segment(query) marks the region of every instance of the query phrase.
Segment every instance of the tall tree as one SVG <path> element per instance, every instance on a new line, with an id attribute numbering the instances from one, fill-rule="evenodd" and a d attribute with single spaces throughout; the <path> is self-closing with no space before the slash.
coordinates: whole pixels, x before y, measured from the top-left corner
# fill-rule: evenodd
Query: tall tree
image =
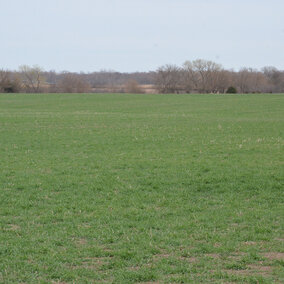
<path id="1" fill-rule="evenodd" d="M 69 73 L 68 72 L 64 73 L 62 78 L 59 81 L 57 87 L 58 87 L 58 91 L 65 93 L 83 93 L 90 92 L 91 88 L 89 83 L 83 79 L 81 75 L 73 73 Z"/>
<path id="2" fill-rule="evenodd" d="M 178 93 L 181 88 L 181 70 L 178 66 L 169 64 L 159 68 L 157 71 L 156 78 L 156 86 L 159 92 L 162 93 Z"/>
<path id="3" fill-rule="evenodd" d="M 31 67 L 27 65 L 22 65 L 19 67 L 19 71 L 21 75 L 22 79 L 22 81 L 25 91 L 31 93 L 39 93 L 45 81 L 45 78 L 43 74 L 43 70 L 40 66 L 35 65 Z"/>

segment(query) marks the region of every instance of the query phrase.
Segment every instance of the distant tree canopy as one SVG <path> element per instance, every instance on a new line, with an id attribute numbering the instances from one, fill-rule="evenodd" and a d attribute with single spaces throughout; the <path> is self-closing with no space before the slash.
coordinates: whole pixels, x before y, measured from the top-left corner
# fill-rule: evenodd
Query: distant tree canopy
<path id="1" fill-rule="evenodd" d="M 21 65 L 17 71 L 4 70 L 0 70 L 0 92 L 12 93 L 17 92 L 31 93 L 50 92 L 55 93 L 59 92 L 66 93 L 110 92 L 142 93 L 147 92 L 172 93 L 276 93 L 284 93 L 284 71 L 279 70 L 272 66 L 265 67 L 260 70 L 249 68 L 242 68 L 238 71 L 226 70 L 219 64 L 212 61 L 198 59 L 193 61 L 187 61 L 181 66 L 167 64 L 160 67 L 155 71 L 147 72 L 123 73 L 110 70 L 103 70 L 99 72 L 84 73 L 45 71 L 37 65 L 33 66 Z"/>
<path id="2" fill-rule="evenodd" d="M 265 67 L 260 71 L 250 68 L 243 68 L 237 72 L 229 70 L 225 70 L 221 65 L 214 62 L 200 59 L 193 61 L 186 61 L 182 67 L 167 65 L 158 68 L 156 78 L 157 90 L 163 93 L 226 93 L 227 91 L 243 93 L 251 93 L 284 92 L 284 72 L 272 67 Z"/>
<path id="3" fill-rule="evenodd" d="M 62 77 L 58 81 L 57 88 L 59 92 L 66 93 L 86 93 L 90 92 L 90 84 L 83 78 L 77 74 L 68 73 L 64 73 Z"/>

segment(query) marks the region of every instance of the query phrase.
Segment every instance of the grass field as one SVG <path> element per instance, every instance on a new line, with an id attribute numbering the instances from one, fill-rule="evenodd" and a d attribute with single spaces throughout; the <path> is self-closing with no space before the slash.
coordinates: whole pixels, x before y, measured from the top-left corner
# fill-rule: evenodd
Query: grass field
<path id="1" fill-rule="evenodd" d="M 284 283 L 284 249 L 283 210 L 284 164 L 284 95 L 106 95 L 50 94 L 32 95 L 24 94 L 8 95 L 1 94 L 0 102 L 0 283 L 211 283 Z"/>

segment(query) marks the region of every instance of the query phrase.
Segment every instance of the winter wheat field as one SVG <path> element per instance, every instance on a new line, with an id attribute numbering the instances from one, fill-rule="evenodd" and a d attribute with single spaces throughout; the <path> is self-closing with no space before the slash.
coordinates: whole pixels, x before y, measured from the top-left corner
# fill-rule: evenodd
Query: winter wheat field
<path id="1" fill-rule="evenodd" d="M 170 95 L 78 94 L 1 94 L 0 100 L 0 283 L 284 283 L 284 245 L 283 217 L 284 162 L 284 95 Z"/>

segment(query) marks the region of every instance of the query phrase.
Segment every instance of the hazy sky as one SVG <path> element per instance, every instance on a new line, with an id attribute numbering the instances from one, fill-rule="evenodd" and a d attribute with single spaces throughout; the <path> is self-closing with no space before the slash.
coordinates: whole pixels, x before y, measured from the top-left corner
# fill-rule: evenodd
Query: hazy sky
<path id="1" fill-rule="evenodd" d="M 66 70 L 73 71 L 98 71 L 102 69 L 110 69 L 120 71 L 142 71 L 155 70 L 158 66 L 168 63 L 181 65 L 185 61 L 200 58 L 212 60 L 221 63 L 224 67 L 237 69 L 243 66 L 258 68 L 272 65 L 284 70 L 284 0 L 44 0 L 0 0 L 0 68 L 17 69 L 19 65 L 25 64 L 32 65 L 37 64 L 47 70 L 54 69 L 58 71 Z"/>

